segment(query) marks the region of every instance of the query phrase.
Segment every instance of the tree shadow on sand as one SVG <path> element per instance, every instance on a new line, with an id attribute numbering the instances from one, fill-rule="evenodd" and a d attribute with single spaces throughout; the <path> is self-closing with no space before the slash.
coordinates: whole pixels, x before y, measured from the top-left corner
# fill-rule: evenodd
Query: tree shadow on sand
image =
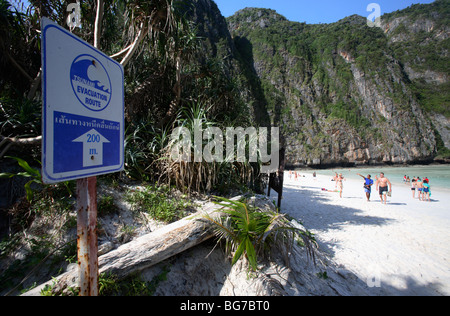
<path id="1" fill-rule="evenodd" d="M 366 214 L 368 213 L 358 209 L 330 203 L 332 199 L 327 194 L 316 187 L 299 187 L 288 184 L 284 186 L 281 212 L 285 213 L 303 223 L 308 230 L 323 232 L 331 230 L 340 230 L 349 225 L 373 226 L 378 227 L 395 223 L 395 219 Z M 412 277 L 407 275 L 395 276 L 396 280 L 403 285 L 398 287 L 391 284 L 391 280 L 392 276 L 387 276 L 381 275 L 380 286 L 368 287 L 370 286 L 362 286 L 364 290 L 362 295 L 392 295 L 396 296 L 411 295 L 443 295 L 439 290 L 442 286 L 439 282 L 423 284 L 420 283 Z M 328 255 L 332 259 L 339 250 L 333 242 L 328 242 L 318 241 L 319 249 Z M 377 196 L 372 196 L 371 202 L 366 202 L 365 197 L 361 199 L 361 203 L 371 203 L 382 206 Z M 359 279 L 358 283 L 360 288 L 362 284 L 368 284 L 368 280 Z M 390 203 L 393 205 L 404 205 L 401 203 Z M 348 196 L 343 198 L 358 198 L 354 196 Z M 343 266 L 341 271 L 347 271 Z M 339 194 L 337 193 L 329 192 L 329 194 Z"/>
<path id="2" fill-rule="evenodd" d="M 299 188 L 295 188 L 288 185 L 284 187 L 281 211 L 301 221 L 307 221 L 308 229 L 315 230 L 325 230 L 329 228 L 335 228 L 340 226 L 340 224 L 369 225 L 379 226 L 391 223 L 393 219 L 376 216 L 366 216 L 361 210 L 340 205 L 336 205 L 330 204 L 330 199 L 319 189 L 310 186 L 306 191 L 305 187 Z M 353 196 L 349 197 L 344 197 L 344 199 L 352 198 L 357 199 L 359 198 Z M 380 202 L 373 199 L 371 203 Z M 361 197 L 362 203 L 367 203 Z M 338 194 L 330 192 L 329 194 Z"/>

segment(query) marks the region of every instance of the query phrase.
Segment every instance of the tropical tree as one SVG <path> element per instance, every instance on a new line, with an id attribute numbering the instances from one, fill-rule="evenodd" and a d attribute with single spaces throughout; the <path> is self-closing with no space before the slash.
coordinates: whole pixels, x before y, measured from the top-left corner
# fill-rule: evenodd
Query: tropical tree
<path id="1" fill-rule="evenodd" d="M 130 0 L 93 0 L 81 2 L 82 22 L 82 28 L 73 30 L 74 33 L 108 53 L 125 67 L 135 58 L 145 51 L 160 55 L 166 60 L 166 64 L 170 62 L 176 67 L 176 79 L 172 87 L 176 98 L 173 103 L 179 104 L 181 96 L 181 64 L 187 50 L 195 46 L 190 44 L 195 41 L 195 33 L 184 33 L 188 28 L 188 24 L 184 21 L 180 12 L 182 1 L 170 0 L 150 0 L 146 1 Z M 0 50 L 1 54 L 0 63 L 1 76 L 0 81 L 0 94 L 3 113 L 2 121 L 6 120 L 10 115 L 3 104 L 10 106 L 20 104 L 27 104 L 31 101 L 39 99 L 38 90 L 41 82 L 40 37 L 39 27 L 40 19 L 44 16 L 48 17 L 60 25 L 65 25 L 68 13 L 66 9 L 70 1 L 42 0 L 31 0 L 30 5 L 26 10 L 20 11 L 13 7 L 7 0 L 0 0 L 0 21 L 1 31 Z M 38 130 L 34 131 L 36 135 L 12 134 L 4 135 L 4 131 L 0 129 L 0 159 L 14 145 L 24 146 L 39 144 L 42 139 Z M 139 86 L 145 86 L 145 82 L 138 82 Z M 20 102 L 7 102 L 12 99 Z M 23 6 L 19 0 L 19 6 Z"/>
<path id="2" fill-rule="evenodd" d="M 168 140 L 172 129 L 186 124 L 187 120 L 201 119 L 205 122 L 226 122 L 222 126 L 245 126 L 250 116 L 243 111 L 246 107 L 240 96 L 239 80 L 231 75 L 225 60 L 219 56 L 210 57 L 200 48 L 204 46 L 193 21 L 196 15 L 195 0 L 87 0 L 80 2 L 81 28 L 70 27 L 71 32 L 97 47 L 123 65 L 125 69 L 125 95 L 126 141 L 125 156 L 127 176 L 143 180 L 163 180 L 176 182 L 181 189 L 210 191 L 217 184 L 227 187 L 229 183 L 249 183 L 258 168 L 245 164 L 224 162 L 219 164 L 194 163 L 190 165 L 171 164 L 166 160 L 170 147 Z M 40 21 L 44 15 L 67 28 L 67 18 L 72 13 L 67 11 L 68 4 L 76 1 L 31 0 L 29 8 L 17 10 L 5 0 L 0 0 L 1 41 L 0 82 L 0 159 L 6 155 L 26 158 L 25 152 L 34 154 L 27 156 L 34 161 L 38 155 L 38 151 L 23 150 L 33 145 L 39 145 L 41 141 L 41 102 L 39 90 L 41 80 Z M 14 148 L 19 150 L 14 153 L 9 152 Z"/>

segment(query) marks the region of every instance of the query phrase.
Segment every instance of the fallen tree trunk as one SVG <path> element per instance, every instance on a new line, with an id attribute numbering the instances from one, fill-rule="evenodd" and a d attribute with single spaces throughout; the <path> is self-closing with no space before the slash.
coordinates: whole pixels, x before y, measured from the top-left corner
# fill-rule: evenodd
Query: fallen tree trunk
<path id="1" fill-rule="evenodd" d="M 114 250 L 104 255 L 99 257 L 99 273 L 112 274 L 121 279 L 132 273 L 141 271 L 195 246 L 200 244 L 213 237 L 212 228 L 212 223 L 203 218 L 201 214 L 210 214 L 220 209 L 220 205 L 209 203 L 198 214 L 168 225 L 151 233 L 141 237 Z M 78 268 L 59 276 L 55 279 L 43 284 L 22 295 L 25 296 L 39 296 L 41 290 L 47 285 L 52 285 L 55 281 L 57 282 L 52 291 L 57 294 L 63 293 L 66 289 L 71 288 L 78 287 Z M 237 197 L 232 200 L 238 200 L 241 197 Z"/>
<path id="2" fill-rule="evenodd" d="M 111 273 L 120 278 L 124 277 L 133 272 L 139 271 L 165 260 L 205 241 L 213 236 L 211 229 L 211 223 L 199 217 L 193 220 L 182 220 L 152 233 L 137 239 L 133 242 L 124 245 L 115 250 L 104 255 L 99 258 L 100 273 Z"/>

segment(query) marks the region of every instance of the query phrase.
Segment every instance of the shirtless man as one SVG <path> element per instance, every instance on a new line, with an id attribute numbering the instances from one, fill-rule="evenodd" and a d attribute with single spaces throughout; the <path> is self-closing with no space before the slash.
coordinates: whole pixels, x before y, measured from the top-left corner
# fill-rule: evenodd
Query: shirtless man
<path id="1" fill-rule="evenodd" d="M 418 197 L 421 202 L 423 199 L 423 188 L 424 188 L 423 184 L 423 180 L 420 179 L 420 177 L 418 177 L 416 182 L 416 186 L 418 190 Z"/>
<path id="2" fill-rule="evenodd" d="M 379 192 L 381 200 L 382 203 L 387 204 L 387 197 L 388 189 L 390 194 L 392 191 L 392 185 L 388 179 L 384 176 L 384 173 L 380 173 L 380 177 L 377 180 L 376 187 Z"/>

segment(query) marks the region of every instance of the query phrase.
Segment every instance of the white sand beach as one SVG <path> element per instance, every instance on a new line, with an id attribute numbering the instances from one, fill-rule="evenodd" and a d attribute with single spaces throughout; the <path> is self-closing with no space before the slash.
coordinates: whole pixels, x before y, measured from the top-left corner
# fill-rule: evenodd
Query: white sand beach
<path id="1" fill-rule="evenodd" d="M 387 206 L 381 203 L 378 192 L 373 188 L 370 202 L 367 202 L 363 188 L 363 181 L 348 179 L 344 182 L 343 199 L 338 193 L 322 191 L 322 188 L 334 190 L 336 185 L 331 180 L 331 171 L 329 176 L 319 175 L 314 179 L 311 173 L 300 173 L 306 177 L 301 177 L 296 181 L 285 174 L 284 196 L 282 203 L 282 211 L 302 222 L 307 229 L 314 233 L 321 250 L 327 253 L 332 261 L 353 273 L 370 286 L 369 293 L 375 295 L 450 295 L 450 190 L 432 188 L 431 202 L 423 202 L 412 198 L 410 187 L 405 184 L 394 184 L 392 196 L 388 198 Z"/>

